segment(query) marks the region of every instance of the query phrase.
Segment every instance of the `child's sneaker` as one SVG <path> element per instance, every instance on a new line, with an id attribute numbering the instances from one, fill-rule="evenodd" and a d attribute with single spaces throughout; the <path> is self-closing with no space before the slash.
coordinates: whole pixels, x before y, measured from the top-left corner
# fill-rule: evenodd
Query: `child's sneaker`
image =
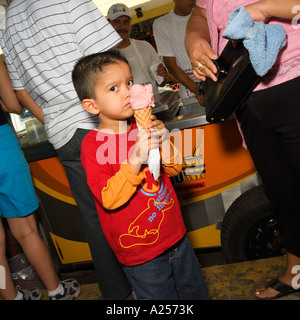
<path id="1" fill-rule="evenodd" d="M 37 288 L 34 288 L 30 290 L 19 290 L 20 292 L 23 296 L 22 300 L 40 300 L 42 295 L 41 291 Z"/>
<path id="2" fill-rule="evenodd" d="M 74 279 L 69 279 L 61 281 L 61 283 L 64 289 L 64 293 L 62 294 L 58 294 L 52 297 L 49 297 L 50 300 L 72 300 L 76 298 L 80 293 L 80 286 L 78 282 Z"/>

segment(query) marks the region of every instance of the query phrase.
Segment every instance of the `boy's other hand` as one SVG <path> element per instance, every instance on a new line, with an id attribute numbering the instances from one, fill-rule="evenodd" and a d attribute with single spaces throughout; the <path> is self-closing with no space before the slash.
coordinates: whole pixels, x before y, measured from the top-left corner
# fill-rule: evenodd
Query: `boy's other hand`
<path id="1" fill-rule="evenodd" d="M 168 131 L 165 126 L 163 122 L 157 119 L 155 115 L 151 115 L 150 117 L 152 121 L 148 126 L 149 129 L 155 138 L 159 138 L 159 144 L 161 150 L 162 143 L 167 139 Z"/>
<path id="2" fill-rule="evenodd" d="M 141 164 L 144 163 L 148 160 L 150 150 L 159 147 L 159 141 L 149 129 L 144 129 L 144 128 L 139 131 L 139 132 L 137 136 L 133 154 L 132 154 L 131 160 L 134 160 L 132 157 L 136 157 L 135 158 L 136 161 L 137 159 Z"/>

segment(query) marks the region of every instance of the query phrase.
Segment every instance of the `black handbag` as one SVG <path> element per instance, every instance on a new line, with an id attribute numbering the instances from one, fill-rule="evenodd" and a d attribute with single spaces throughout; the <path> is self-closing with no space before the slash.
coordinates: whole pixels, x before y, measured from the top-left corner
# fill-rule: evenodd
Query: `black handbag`
<path id="1" fill-rule="evenodd" d="M 218 73 L 216 75 L 219 81 L 215 82 L 207 77 L 206 81 L 202 82 L 200 91 L 204 94 L 206 117 L 206 121 L 213 123 L 221 123 L 228 119 L 243 103 L 247 97 L 252 91 L 261 78 L 255 72 L 250 61 L 248 52 L 244 47 L 242 42 L 235 42 L 235 46 L 230 39 L 218 59 L 214 61 L 214 62 L 218 69 Z"/>

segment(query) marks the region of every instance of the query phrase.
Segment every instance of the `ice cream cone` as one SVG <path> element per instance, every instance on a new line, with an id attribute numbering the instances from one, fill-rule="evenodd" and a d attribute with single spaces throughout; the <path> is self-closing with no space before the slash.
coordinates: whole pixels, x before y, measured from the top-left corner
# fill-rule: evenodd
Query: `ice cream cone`
<path id="1" fill-rule="evenodd" d="M 144 86 L 137 84 L 130 86 L 130 98 L 131 106 L 133 110 L 135 119 L 139 129 L 143 128 L 147 128 L 147 125 L 151 123 L 150 117 L 152 113 L 152 109 L 155 105 L 154 101 L 152 85 L 148 84 Z M 149 150 L 149 156 L 148 161 L 149 169 L 153 176 L 156 181 L 159 177 L 160 173 L 160 156 L 159 147 Z"/>
<path id="2" fill-rule="evenodd" d="M 147 106 L 147 107 L 142 109 L 138 109 L 134 110 L 134 116 L 137 124 L 142 128 L 146 128 L 149 123 L 151 123 L 150 116 L 152 113 L 152 108 L 151 106 Z"/>
<path id="3" fill-rule="evenodd" d="M 152 112 L 152 107 L 155 107 L 154 101 L 152 85 L 148 84 L 144 86 L 139 84 L 135 84 L 130 87 L 130 100 L 131 106 L 134 112 L 134 116 L 136 121 L 140 128 L 147 128 L 148 123 L 151 123 L 150 116 Z"/>

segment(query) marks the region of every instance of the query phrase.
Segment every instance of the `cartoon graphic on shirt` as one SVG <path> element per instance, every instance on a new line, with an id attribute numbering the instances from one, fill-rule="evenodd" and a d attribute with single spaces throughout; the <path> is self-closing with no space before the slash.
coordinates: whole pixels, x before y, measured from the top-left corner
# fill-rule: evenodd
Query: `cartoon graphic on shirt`
<path id="1" fill-rule="evenodd" d="M 128 233 L 120 235 L 119 239 L 120 245 L 124 248 L 128 248 L 139 245 L 150 245 L 155 243 L 159 238 L 160 232 L 160 228 L 165 216 L 174 205 L 174 200 L 171 196 L 173 189 L 169 190 L 166 185 L 162 182 L 160 177 L 156 182 L 152 177 L 148 168 L 144 168 L 145 182 L 139 191 L 150 197 L 147 203 L 147 206 L 128 227 Z"/>

